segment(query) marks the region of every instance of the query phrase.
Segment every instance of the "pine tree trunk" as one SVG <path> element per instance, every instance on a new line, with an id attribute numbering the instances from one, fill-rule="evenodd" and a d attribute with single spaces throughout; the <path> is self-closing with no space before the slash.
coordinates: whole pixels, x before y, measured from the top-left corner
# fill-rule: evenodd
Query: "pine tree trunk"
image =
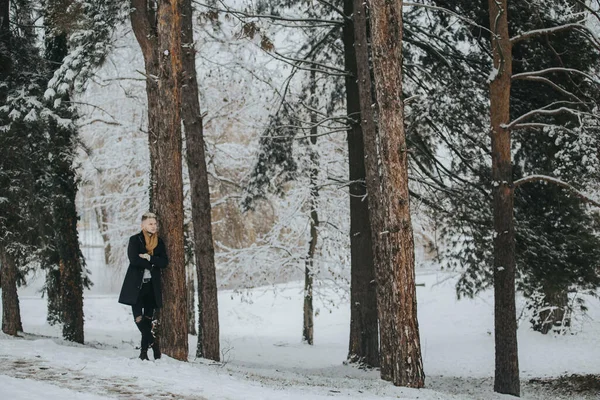
<path id="1" fill-rule="evenodd" d="M 314 342 L 314 322 L 313 299 L 313 279 L 314 273 L 313 269 L 318 237 L 318 231 L 319 221 L 317 208 L 318 196 L 317 180 L 318 176 L 318 154 L 316 149 L 318 128 L 317 127 L 317 116 L 315 112 L 311 112 L 311 125 L 310 150 L 311 166 L 309 182 L 310 194 L 310 236 L 309 247 L 305 267 L 304 303 L 303 306 L 303 341 L 312 346 Z M 317 109 L 316 98 L 316 66 L 313 65 L 313 69 L 310 74 L 310 92 L 311 94 L 310 103 L 313 110 Z"/>
<path id="2" fill-rule="evenodd" d="M 63 331 L 63 337 L 68 340 L 80 343 L 84 342 L 83 288 L 82 275 L 82 264 L 75 217 L 72 215 L 76 215 L 74 199 L 72 204 L 64 205 L 65 209 L 73 208 L 66 213 L 72 216 L 63 218 L 62 229 L 58 229 L 62 236 L 62 242 L 59 246 L 59 253 L 61 257 L 61 268 L 60 272 L 61 280 L 61 295 Z"/>
<path id="3" fill-rule="evenodd" d="M 489 8 L 490 26 L 496 37 L 491 40 L 494 59 L 494 67 L 498 72 L 490 84 L 490 94 L 492 150 L 493 207 L 494 215 L 494 272 L 495 316 L 495 377 L 494 388 L 496 392 L 518 396 L 520 392 L 517 340 L 517 331 L 515 297 L 515 236 L 513 212 L 513 193 L 510 131 L 501 126 L 510 122 L 510 95 L 512 68 L 511 44 L 509 38 L 507 10 L 507 0 L 489 0 Z"/>
<path id="4" fill-rule="evenodd" d="M 23 331 L 21 320 L 19 301 L 17 290 L 17 269 L 13 258 L 1 244 L 0 246 L 0 280 L 2 283 L 2 331 L 9 335 L 16 336 L 18 331 Z"/>
<path id="5" fill-rule="evenodd" d="M 155 171 L 156 189 L 153 195 L 157 213 L 160 221 L 160 233 L 166 245 L 169 258 L 169 267 L 163 270 L 162 288 L 163 298 L 163 307 L 161 311 L 161 348 L 164 353 L 177 360 L 187 360 L 188 346 L 187 298 L 184 249 L 182 159 L 181 116 L 181 84 L 180 79 L 182 71 L 181 56 L 181 0 L 159 0 L 157 11 L 157 42 L 159 51 L 158 104 L 156 140 L 153 144 L 156 148 Z"/>
<path id="6" fill-rule="evenodd" d="M 183 59 L 182 116 L 185 130 L 187 163 L 190 177 L 192 216 L 194 235 L 194 251 L 196 258 L 196 263 L 198 286 L 198 306 L 199 312 L 197 357 L 201 357 L 217 361 L 220 361 L 220 348 L 218 306 L 218 297 L 212 228 L 210 193 L 206 160 L 202 117 L 198 94 L 198 86 L 195 62 L 195 52 L 193 40 L 193 13 L 191 0 L 182 0 L 182 23 Z"/>
<path id="7" fill-rule="evenodd" d="M 366 195 L 363 133 L 360 123 L 361 116 L 357 77 L 357 60 L 355 48 L 354 22 L 347 17 L 343 30 L 343 37 L 345 56 L 345 68 L 352 74 L 345 79 L 347 111 L 349 126 L 347 139 L 349 160 L 350 226 L 351 261 L 351 295 L 350 334 L 348 360 L 371 367 L 379 367 L 379 345 L 376 290 L 370 225 L 368 211 L 368 199 Z M 354 19 L 364 26 L 365 31 L 359 44 L 365 48 L 367 39 L 364 9 L 362 13 L 354 15 Z M 354 12 L 354 0 L 344 0 L 344 14 L 351 17 Z"/>
<path id="8" fill-rule="evenodd" d="M 408 177 L 408 155 L 403 123 L 402 74 L 402 0 L 389 1 L 372 0 L 370 10 L 372 54 L 379 124 L 377 134 L 373 136 L 373 113 L 365 110 L 371 109 L 371 93 L 367 77 L 369 73 L 367 53 L 362 42 L 366 29 L 356 26 L 357 50 L 359 77 L 359 86 L 366 157 L 365 163 L 377 287 L 377 300 L 380 329 L 380 355 L 382 379 L 391 381 L 395 385 L 419 388 L 424 386 L 424 379 L 418 326 L 414 264 L 414 243 L 409 204 Z M 356 14 L 364 13 L 363 7 L 355 2 Z"/>

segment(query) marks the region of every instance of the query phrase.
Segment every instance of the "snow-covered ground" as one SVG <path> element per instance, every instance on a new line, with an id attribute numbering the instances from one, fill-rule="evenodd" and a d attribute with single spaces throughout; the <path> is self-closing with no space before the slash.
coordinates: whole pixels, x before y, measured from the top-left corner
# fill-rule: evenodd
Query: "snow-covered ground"
<path id="1" fill-rule="evenodd" d="M 378 379 L 378 371 L 365 371 L 343 363 L 346 357 L 349 331 L 349 308 L 347 302 L 331 310 L 321 303 L 314 306 L 321 311 L 315 319 L 315 346 L 301 344 L 302 292 L 300 283 L 277 286 L 277 290 L 261 288 L 251 292 L 252 303 L 242 302 L 238 296 L 229 291 L 220 292 L 219 303 L 223 362 L 219 364 L 195 359 L 195 337 L 190 336 L 190 362 L 184 363 L 166 357 L 156 362 L 143 362 L 136 358 L 139 333 L 134 325 L 128 308 L 117 303 L 117 296 L 87 294 L 85 298 L 86 345 L 74 345 L 60 339 L 60 329 L 45 324 L 46 301 L 27 290 L 20 296 L 25 338 L 0 337 L 0 399 L 76 399 L 91 400 L 112 398 L 135 399 L 319 399 L 329 398 L 352 399 L 500 399 L 509 397 L 493 393 L 494 342 L 493 337 L 493 300 L 489 291 L 474 300 L 456 300 L 454 290 L 455 279 L 446 273 L 428 271 L 417 274 L 417 280 L 425 287 L 418 287 L 419 319 L 427 389 L 418 390 L 395 387 Z M 592 298 L 588 318 L 576 321 L 572 334 L 564 336 L 545 336 L 532 332 L 525 321 L 519 329 L 519 348 L 523 399 L 567 398 L 572 399 L 595 398 L 598 394 L 559 394 L 529 381 L 533 378 L 555 377 L 568 374 L 600 374 L 600 302 Z"/>

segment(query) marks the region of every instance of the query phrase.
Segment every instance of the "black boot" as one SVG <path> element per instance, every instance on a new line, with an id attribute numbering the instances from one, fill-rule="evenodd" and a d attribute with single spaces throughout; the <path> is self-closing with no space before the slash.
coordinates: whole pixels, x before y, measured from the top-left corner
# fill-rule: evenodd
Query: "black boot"
<path id="1" fill-rule="evenodd" d="M 139 359 L 144 360 L 149 360 L 147 353 L 147 349 L 142 349 L 139 356 Z"/>
<path id="2" fill-rule="evenodd" d="M 152 345 L 151 345 L 153 352 L 154 359 L 160 359 L 162 354 L 161 353 L 159 343 L 158 339 L 157 341 L 156 339 Z"/>

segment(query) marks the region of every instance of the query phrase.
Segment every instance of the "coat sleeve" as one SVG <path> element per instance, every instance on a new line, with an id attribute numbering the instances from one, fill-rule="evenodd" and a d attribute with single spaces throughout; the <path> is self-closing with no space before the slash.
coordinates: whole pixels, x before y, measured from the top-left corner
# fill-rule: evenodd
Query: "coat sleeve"
<path id="1" fill-rule="evenodd" d="M 136 241 L 136 235 L 130 238 L 128 246 L 128 256 L 130 264 L 140 269 L 151 269 L 151 263 L 145 259 L 139 257 L 139 247 Z"/>
<path id="2" fill-rule="evenodd" d="M 156 252 L 154 253 L 159 253 L 151 256 L 150 263 L 157 267 L 162 268 L 166 268 L 168 264 L 168 258 L 165 244 L 159 239 L 160 252 Z"/>

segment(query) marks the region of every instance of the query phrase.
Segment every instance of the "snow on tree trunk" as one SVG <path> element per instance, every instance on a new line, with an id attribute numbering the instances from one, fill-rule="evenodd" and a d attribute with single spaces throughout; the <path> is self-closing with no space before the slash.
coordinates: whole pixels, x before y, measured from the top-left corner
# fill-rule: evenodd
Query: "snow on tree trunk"
<path id="1" fill-rule="evenodd" d="M 345 67 L 352 75 L 345 78 L 347 115 L 349 119 L 348 140 L 350 212 L 351 281 L 350 296 L 350 334 L 348 360 L 371 367 L 379 367 L 379 346 L 376 290 L 371 235 L 368 210 L 368 199 L 366 195 L 363 133 L 360 123 L 360 105 L 357 78 L 357 64 L 354 28 L 352 20 L 347 18 L 343 30 L 343 37 L 345 57 Z M 353 14 L 353 0 L 344 0 L 344 13 L 349 16 Z M 354 19 L 364 24 L 364 7 L 362 13 L 354 15 Z M 362 38 L 361 46 L 366 46 L 366 31 Z"/>
<path id="2" fill-rule="evenodd" d="M 510 95 L 512 68 L 511 46 L 508 29 L 507 0 L 489 0 L 489 8 L 490 28 L 494 33 L 491 40 L 494 60 L 494 72 L 490 85 L 490 95 L 492 154 L 493 205 L 494 223 L 494 254 L 495 344 L 495 374 L 494 391 L 501 393 L 519 396 L 520 392 L 517 341 L 517 329 L 515 299 L 515 236 L 513 210 L 514 194 L 512 179 L 511 144 L 510 131 L 502 127 L 510 122 Z"/>
<path id="3" fill-rule="evenodd" d="M 160 313 L 161 339 L 161 348 L 164 353 L 178 360 L 187 360 L 188 352 L 187 294 L 186 287 L 183 224 L 182 140 L 181 133 L 181 84 L 180 79 L 182 72 L 181 47 L 181 0 L 159 0 L 157 10 L 157 39 L 159 62 L 158 87 L 158 108 L 155 139 L 150 145 L 156 147 L 156 156 L 154 168 L 156 186 L 153 197 L 160 224 L 160 233 L 166 245 L 169 258 L 169 266 L 163 270 L 162 288 L 163 306 Z"/>
<path id="4" fill-rule="evenodd" d="M 197 356 L 217 361 L 220 361 L 220 348 L 218 306 L 216 275 L 211 213 L 210 190 L 208 180 L 202 117 L 198 94 L 198 86 L 195 62 L 195 52 L 193 40 L 193 14 L 191 0 L 182 0 L 182 40 L 184 45 L 182 57 L 183 61 L 182 114 L 185 133 L 187 164 L 189 172 L 194 244 L 198 285 L 198 308 L 199 312 Z"/>
<path id="5" fill-rule="evenodd" d="M 372 54 L 379 125 L 376 133 L 372 104 L 366 43 L 366 27 L 356 19 L 357 53 L 359 76 L 359 85 L 365 148 L 366 177 L 376 274 L 378 311 L 380 332 L 381 379 L 392 381 L 394 385 L 420 388 L 424 386 L 424 379 L 417 316 L 414 258 L 414 243 L 409 204 L 408 177 L 408 155 L 403 123 L 402 80 L 402 0 L 387 2 L 383 0 L 375 0 L 370 3 L 370 20 L 372 44 Z M 356 0 L 356 14 L 364 14 L 361 0 Z"/>
<path id="6" fill-rule="evenodd" d="M 5 334 L 16 336 L 18 331 L 23 331 L 22 327 L 19 300 L 17 290 L 17 269 L 13 258 L 6 250 L 4 246 L 0 245 L 0 278 L 2 293 L 2 330 Z"/>

